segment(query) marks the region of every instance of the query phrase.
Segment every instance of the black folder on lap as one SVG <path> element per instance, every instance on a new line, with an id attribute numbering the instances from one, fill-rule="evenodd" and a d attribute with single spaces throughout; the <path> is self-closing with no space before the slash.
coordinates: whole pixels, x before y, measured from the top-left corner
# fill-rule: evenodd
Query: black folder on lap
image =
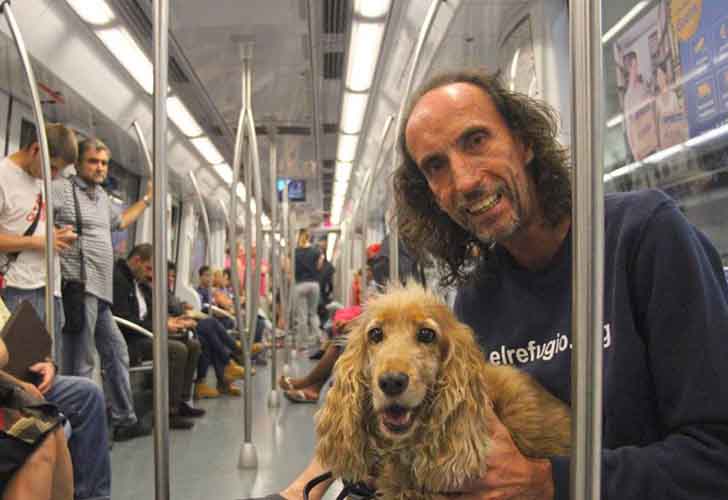
<path id="1" fill-rule="evenodd" d="M 21 380 L 32 383 L 36 382 L 37 378 L 36 374 L 30 372 L 29 367 L 38 362 L 48 359 L 51 353 L 52 341 L 50 336 L 34 308 L 29 302 L 23 301 L 12 315 L 0 332 L 9 354 L 9 363 L 2 369 L 6 372 Z"/>

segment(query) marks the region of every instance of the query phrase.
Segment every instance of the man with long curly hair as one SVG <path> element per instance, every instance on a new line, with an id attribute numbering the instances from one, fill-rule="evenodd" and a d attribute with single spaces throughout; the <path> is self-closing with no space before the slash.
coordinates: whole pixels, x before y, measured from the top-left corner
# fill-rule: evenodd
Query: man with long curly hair
<path id="1" fill-rule="evenodd" d="M 454 312 L 473 329 L 490 363 L 513 365 L 529 373 L 558 398 L 570 405 L 571 319 L 571 194 L 568 153 L 557 141 L 557 118 L 547 105 L 507 89 L 496 76 L 460 70 L 434 78 L 411 98 L 399 144 L 405 159 L 394 177 L 400 235 L 407 247 L 432 256 L 445 266 L 444 282 L 459 286 Z M 728 499 L 728 417 L 728 342 L 728 286 L 723 278 L 720 257 L 708 239 L 687 221 L 672 199 L 657 190 L 606 195 L 605 204 L 604 319 L 602 499 Z M 569 499 L 569 457 L 530 459 L 521 454 L 502 423 L 492 426 L 490 455 L 484 477 L 474 478 L 461 492 L 451 492 L 446 498 L 555 500 Z M 304 485 L 323 470 L 315 461 L 277 498 L 299 499 Z M 314 491 L 310 498 L 321 498 L 322 490 Z"/>
<path id="2" fill-rule="evenodd" d="M 557 118 L 547 105 L 507 89 L 496 76 L 462 70 L 435 78 L 413 97 L 399 141 L 405 160 L 394 176 L 400 234 L 409 247 L 429 253 L 446 265 L 445 281 L 460 285 L 454 309 L 461 320 L 473 328 L 490 363 L 511 364 L 528 372 L 556 396 L 570 405 L 571 325 L 571 194 L 567 151 L 557 143 Z M 728 329 L 728 291 L 722 276 L 720 257 L 710 241 L 686 220 L 675 203 L 659 190 L 606 195 L 605 201 L 604 319 L 604 398 L 602 472 L 602 498 L 681 499 L 728 499 L 728 482 L 723 471 L 728 470 L 728 401 L 725 333 Z M 503 425 L 494 427 L 487 474 L 471 483 L 458 498 L 569 499 L 569 457 L 529 460 L 519 452 Z"/>

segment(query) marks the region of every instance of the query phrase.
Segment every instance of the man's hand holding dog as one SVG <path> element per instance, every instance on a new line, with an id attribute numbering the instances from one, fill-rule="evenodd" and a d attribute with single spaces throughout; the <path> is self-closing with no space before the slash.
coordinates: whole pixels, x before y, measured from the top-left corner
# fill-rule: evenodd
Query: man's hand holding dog
<path id="1" fill-rule="evenodd" d="M 545 459 L 531 459 L 524 456 L 516 446 L 508 430 L 495 415 L 491 415 L 489 426 L 492 430 L 487 466 L 487 472 L 480 478 L 466 483 L 462 492 L 444 497 L 449 499 L 466 500 L 553 500 L 554 494 L 554 489 L 550 462 Z"/>

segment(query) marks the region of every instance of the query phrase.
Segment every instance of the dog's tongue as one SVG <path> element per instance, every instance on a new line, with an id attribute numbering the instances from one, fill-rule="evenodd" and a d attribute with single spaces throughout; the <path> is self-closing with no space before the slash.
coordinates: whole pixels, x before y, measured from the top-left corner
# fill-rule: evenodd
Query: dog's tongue
<path id="1" fill-rule="evenodd" d="M 406 425 L 409 421 L 410 415 L 409 411 L 405 408 L 400 406 L 393 406 L 386 409 L 384 413 L 385 419 L 388 423 L 399 426 L 402 425 Z"/>

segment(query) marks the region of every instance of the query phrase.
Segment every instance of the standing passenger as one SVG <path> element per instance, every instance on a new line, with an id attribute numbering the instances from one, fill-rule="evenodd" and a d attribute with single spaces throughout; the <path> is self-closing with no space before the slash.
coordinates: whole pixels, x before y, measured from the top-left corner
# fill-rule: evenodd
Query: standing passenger
<path id="1" fill-rule="evenodd" d="M 79 143 L 79 158 L 76 164 L 77 174 L 68 179 L 60 179 L 54 182 L 54 209 L 57 223 L 81 228 L 79 239 L 70 250 L 61 256 L 62 277 L 66 280 L 81 280 L 82 267 L 85 271 L 84 314 L 83 328 L 77 332 L 63 331 L 63 368 L 67 373 L 91 378 L 94 367 L 93 344 L 97 348 L 109 387 L 115 440 L 120 441 L 147 434 L 151 431 L 139 423 L 134 411 L 129 376 L 129 357 L 126 343 L 112 316 L 111 306 L 113 299 L 113 252 L 111 231 L 124 229 L 133 223 L 151 203 L 151 182 L 147 187 L 147 193 L 143 199 L 133 204 L 120 215 L 113 211 L 108 195 L 100 185 L 107 179 L 110 154 L 108 147 L 100 140 L 91 138 Z"/>
<path id="2" fill-rule="evenodd" d="M 295 251 L 295 276 L 294 299 L 296 326 L 299 340 L 306 341 L 318 338 L 319 330 L 319 321 L 317 309 L 320 294 L 319 273 L 322 268 L 324 256 L 319 250 L 317 246 L 311 246 L 308 230 L 300 229 L 298 239 L 298 245 Z"/>
<path id="3" fill-rule="evenodd" d="M 43 195 L 40 150 L 35 129 L 21 142 L 21 149 L 0 162 L 0 249 L 4 262 L 6 285 L 3 295 L 9 309 L 13 311 L 24 301 L 29 301 L 41 318 L 45 318 L 45 295 L 46 277 L 44 253 L 45 249 L 45 204 Z M 51 359 L 27 367 L 40 377 L 38 387 L 26 385 L 26 390 L 56 405 L 68 417 L 72 430 L 72 435 L 68 443 L 73 465 L 75 499 L 108 499 L 110 495 L 111 471 L 107 440 L 105 403 L 102 390 L 86 378 L 59 376 Z M 76 138 L 71 130 L 60 124 L 48 124 L 46 128 L 52 177 L 56 176 L 67 164 L 74 163 L 77 158 Z M 54 306 L 54 331 L 50 332 L 54 339 L 56 360 L 61 352 L 60 332 L 63 325 L 63 312 L 60 302 L 60 271 L 56 275 Z M 72 228 L 68 226 L 54 231 L 54 246 L 57 251 L 67 250 L 76 238 Z"/>

